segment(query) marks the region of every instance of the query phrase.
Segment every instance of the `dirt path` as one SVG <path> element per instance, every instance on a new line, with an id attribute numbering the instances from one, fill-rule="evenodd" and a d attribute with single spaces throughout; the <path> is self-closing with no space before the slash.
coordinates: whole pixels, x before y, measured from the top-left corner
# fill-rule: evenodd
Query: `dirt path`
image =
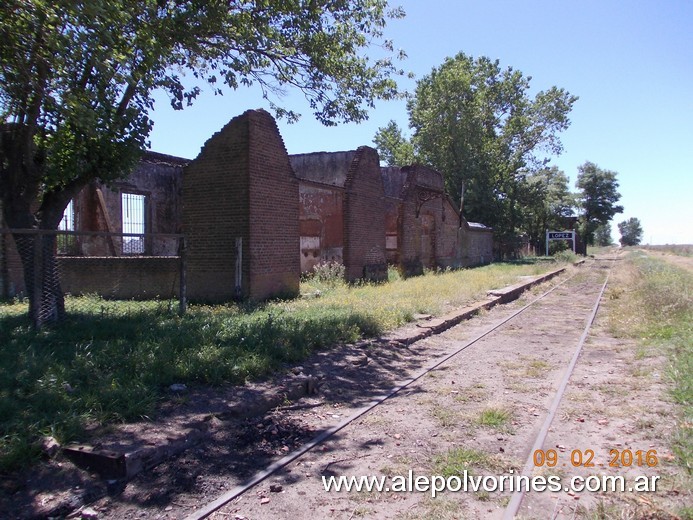
<path id="1" fill-rule="evenodd" d="M 321 476 L 379 476 L 396 477 L 458 474 L 466 469 L 475 475 L 507 475 L 522 468 L 583 329 L 606 273 L 603 262 L 582 268 L 578 275 L 494 334 L 479 341 L 341 431 L 210 516 L 217 519 L 351 518 L 500 518 L 510 498 L 510 493 L 474 492 L 445 492 L 432 499 L 429 492 L 325 492 Z M 513 304 L 498 307 L 479 317 L 407 347 L 390 342 L 353 347 L 340 359 L 325 351 L 302 368 L 306 374 L 321 369 L 324 383 L 318 395 L 278 409 L 261 420 L 228 422 L 212 420 L 213 442 L 169 461 L 134 479 L 123 491 L 90 506 L 99 518 L 183 518 L 247 479 L 257 471 L 352 414 L 357 409 L 437 359 L 461 347 L 547 289 L 546 284 Z M 662 401 L 662 375 L 657 358 L 639 357 L 632 345 L 610 339 L 598 317 L 597 327 L 586 346 L 544 448 L 559 451 L 559 473 L 563 478 L 578 474 L 585 468 L 572 468 L 569 456 L 573 450 L 593 450 L 603 465 L 610 449 L 658 450 L 660 466 L 653 468 L 630 468 L 627 474 L 676 474 L 661 439 L 669 426 L 670 407 Z M 552 512 L 572 519 L 579 508 L 597 508 L 600 494 L 529 493 L 519 510 L 522 518 L 552 518 Z M 647 494 L 645 500 L 658 500 L 661 494 Z M 667 507 L 682 497 L 668 497 Z M 545 467 L 536 469 L 541 474 L 549 474 Z M 639 501 L 643 495 L 626 498 Z"/>

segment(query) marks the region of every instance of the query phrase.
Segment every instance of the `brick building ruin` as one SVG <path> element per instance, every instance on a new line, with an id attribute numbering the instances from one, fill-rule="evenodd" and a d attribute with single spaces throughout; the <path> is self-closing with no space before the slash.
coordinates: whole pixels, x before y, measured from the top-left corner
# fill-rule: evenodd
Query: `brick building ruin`
<path id="1" fill-rule="evenodd" d="M 455 205 L 444 192 L 441 173 L 422 166 L 380 168 L 377 150 L 365 146 L 353 151 L 288 155 L 273 117 L 263 110 L 250 110 L 232 120 L 206 142 L 196 160 L 189 160 L 147 151 L 130 177 L 105 186 L 96 182 L 86 187 L 68 206 L 60 229 L 95 232 L 130 233 L 135 236 L 71 236 L 58 245 L 62 289 L 68 293 L 96 293 L 115 298 L 146 298 L 169 293 L 179 274 L 179 233 L 185 233 L 188 297 L 193 300 L 219 302 L 240 298 L 260 300 L 279 295 L 297 295 L 301 272 L 309 272 L 318 262 L 333 261 L 344 263 L 347 280 L 385 280 L 388 263 L 396 265 L 406 274 L 418 274 L 425 268 L 469 266 L 489 262 L 492 257 L 492 231 L 483 225 L 466 222 Z M 21 267 L 10 236 L 2 233 L 0 244 L 0 298 L 24 293 Z M 115 277 L 120 281 L 114 286 L 104 282 Z"/>
<path id="2" fill-rule="evenodd" d="M 493 248 L 492 230 L 482 224 L 470 223 L 466 221 L 455 204 L 445 192 L 442 174 L 419 164 L 405 167 L 383 167 L 381 171 L 386 198 L 385 202 L 386 248 L 388 262 L 398 266 L 407 275 L 421 274 L 425 268 L 465 267 L 487 263 L 492 260 Z"/>
<path id="3" fill-rule="evenodd" d="M 146 234 L 172 234 L 181 232 L 181 197 L 183 169 L 189 160 L 147 151 L 129 176 L 106 185 L 96 182 L 89 184 L 72 200 L 66 209 L 60 226 L 61 230 L 85 232 L 85 234 L 58 237 L 57 248 L 61 287 L 67 293 L 95 293 L 114 298 L 147 298 L 170 293 L 178 274 L 178 242 L 174 237 L 147 238 Z M 25 283 L 20 260 L 10 234 L 0 234 L 0 297 L 10 297 L 25 293 Z M 134 233 L 143 236 L 123 237 L 108 233 Z M 108 280 L 118 280 L 116 285 L 108 286 Z M 5 228 L 0 211 L 0 228 Z"/>
<path id="4" fill-rule="evenodd" d="M 385 255 L 384 196 L 377 150 L 364 146 L 355 151 L 329 153 L 323 152 L 290 156 L 290 162 L 299 181 L 300 219 L 300 260 L 302 272 L 310 272 L 316 264 L 328 261 L 344 263 L 346 280 L 368 279 L 375 282 L 387 279 L 387 268 Z"/>

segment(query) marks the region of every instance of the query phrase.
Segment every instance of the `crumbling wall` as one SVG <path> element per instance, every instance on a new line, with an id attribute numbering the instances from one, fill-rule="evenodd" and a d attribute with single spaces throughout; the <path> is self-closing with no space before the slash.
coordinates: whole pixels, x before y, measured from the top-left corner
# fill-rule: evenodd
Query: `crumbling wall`
<path id="1" fill-rule="evenodd" d="M 131 193 L 145 196 L 146 200 L 144 219 L 146 233 L 180 233 L 182 225 L 182 179 L 183 169 L 190 160 L 153 152 L 146 152 L 129 177 L 114 181 L 108 185 L 98 182 L 94 182 L 84 188 L 73 200 L 75 223 L 75 230 L 119 233 L 123 232 L 122 193 Z M 80 256 L 119 256 L 123 254 L 122 239 L 118 237 L 77 237 L 75 248 L 70 254 Z M 177 255 L 177 239 L 171 238 L 145 242 L 146 247 L 143 254 L 151 256 Z"/>
<path id="2" fill-rule="evenodd" d="M 438 266 L 437 261 L 440 245 L 440 236 L 443 231 L 443 183 L 441 174 L 427 167 L 417 165 L 402 168 L 407 177 L 402 190 L 402 197 L 400 227 L 400 267 L 407 276 L 421 274 L 424 268 L 434 268 Z"/>
<path id="3" fill-rule="evenodd" d="M 388 262 L 398 266 L 406 276 L 421 274 L 424 268 L 460 267 L 490 262 L 492 258 L 493 237 L 491 229 L 479 224 L 470 224 L 460 218 L 459 209 L 445 192 L 442 176 L 438 171 L 418 165 L 403 167 L 392 167 L 380 168 L 386 197 L 385 204 L 386 249 Z"/>
<path id="4" fill-rule="evenodd" d="M 378 155 L 374 148 L 362 147 L 355 151 L 335 152 L 321 152 L 291 156 L 291 164 L 299 180 L 300 205 L 301 271 L 306 272 L 321 261 L 337 261 L 344 264 L 346 278 L 350 281 L 365 278 L 371 280 L 384 280 L 387 276 L 385 253 L 384 197 Z"/>
<path id="5" fill-rule="evenodd" d="M 324 262 L 334 262 L 343 263 L 343 207 L 344 189 L 305 181 L 299 181 L 299 221 L 300 243 L 300 258 L 301 272 L 306 273 L 311 271 L 315 265 Z"/>
<path id="6" fill-rule="evenodd" d="M 368 147 L 360 147 L 351 163 L 345 184 L 344 217 L 344 261 L 347 280 L 367 279 L 373 281 L 387 280 L 387 267 L 385 255 L 385 221 L 384 194 L 378 154 L 375 149 Z"/>
<path id="7" fill-rule="evenodd" d="M 300 276 L 298 220 L 298 183 L 291 168 L 286 150 L 273 118 L 264 110 L 251 110 L 231 120 L 224 128 L 207 141 L 199 155 L 183 172 L 183 223 L 188 245 L 188 294 L 191 299 L 210 301 L 226 301 L 235 298 L 265 299 L 272 296 L 297 294 Z"/>

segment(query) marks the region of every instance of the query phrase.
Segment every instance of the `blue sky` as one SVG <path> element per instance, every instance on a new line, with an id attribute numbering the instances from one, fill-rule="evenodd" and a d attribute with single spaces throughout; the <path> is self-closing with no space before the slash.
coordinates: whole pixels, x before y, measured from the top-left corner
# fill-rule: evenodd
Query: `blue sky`
<path id="1" fill-rule="evenodd" d="M 446 57 L 462 52 L 475 57 L 485 55 L 532 77 L 532 86 L 537 92 L 557 85 L 580 97 L 571 114 L 572 125 L 562 136 L 565 152 L 551 161 L 570 176 L 573 189 L 578 166 L 588 161 L 618 173 L 624 213 L 615 216 L 612 225 L 614 239 L 618 239 L 617 223 L 630 217 L 639 217 L 644 229 L 644 243 L 693 243 L 693 0 L 628 1 L 598 0 L 399 0 L 390 3 L 404 7 L 406 18 L 389 22 L 385 35 L 408 54 L 401 67 L 421 78 L 443 62 Z M 232 118 L 250 108 L 270 108 L 255 88 L 227 92 L 224 96 L 203 95 L 194 106 L 181 111 L 172 111 L 165 96 L 159 96 L 153 118 L 155 124 L 151 139 L 152 150 L 194 159 L 206 140 Z M 288 93 L 282 104 L 305 114 L 297 124 L 278 123 L 289 154 L 319 151 L 347 150 L 372 144 L 374 133 L 392 119 L 406 128 L 408 120 L 404 101 L 379 102 L 366 123 L 327 128 L 314 121 L 300 95 Z M 416 80 L 401 80 L 401 87 L 412 91 Z"/>

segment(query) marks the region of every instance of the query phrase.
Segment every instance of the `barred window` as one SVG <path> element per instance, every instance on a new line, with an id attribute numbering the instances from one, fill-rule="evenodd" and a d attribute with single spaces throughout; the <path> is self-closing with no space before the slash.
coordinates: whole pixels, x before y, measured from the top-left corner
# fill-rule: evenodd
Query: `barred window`
<path id="1" fill-rule="evenodd" d="M 58 234 L 56 242 L 57 248 L 57 254 L 64 255 L 72 255 L 76 254 L 76 238 L 74 235 L 66 234 Z M 75 231 L 75 214 L 73 201 L 71 200 L 66 207 L 61 220 L 58 225 L 58 230 L 63 231 Z"/>
<path id="2" fill-rule="evenodd" d="M 133 234 L 144 235 L 146 227 L 145 214 L 146 196 L 144 195 L 129 193 L 122 193 L 122 232 L 125 234 Z M 123 254 L 144 254 L 145 250 L 144 236 L 123 236 Z"/>

